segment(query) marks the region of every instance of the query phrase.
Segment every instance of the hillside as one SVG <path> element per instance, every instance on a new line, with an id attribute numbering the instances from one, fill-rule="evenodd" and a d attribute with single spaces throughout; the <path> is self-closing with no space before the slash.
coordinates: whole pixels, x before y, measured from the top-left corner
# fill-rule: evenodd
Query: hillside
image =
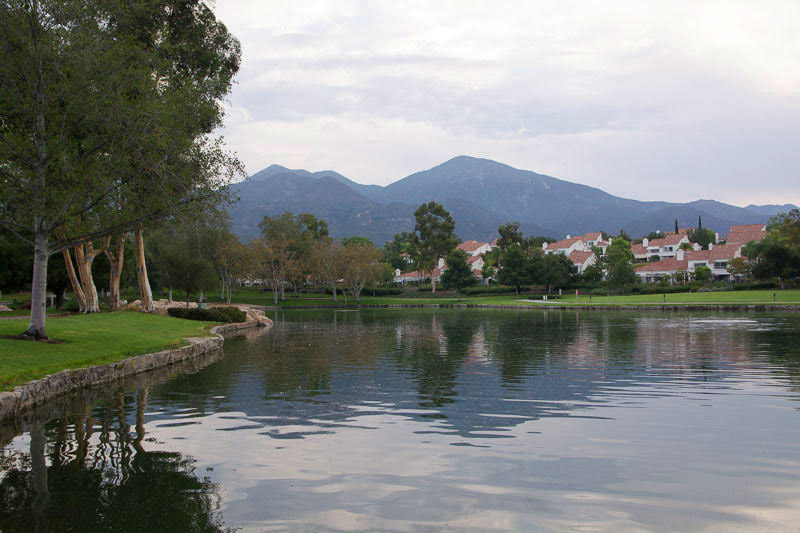
<path id="1" fill-rule="evenodd" d="M 398 232 L 413 230 L 413 212 L 421 203 L 432 200 L 442 203 L 452 214 L 456 222 L 456 233 L 463 239 L 491 240 L 496 235 L 497 226 L 508 221 L 519 220 L 525 233 L 556 237 L 601 229 L 616 234 L 621 228 L 636 237 L 657 229 L 671 230 L 677 217 L 680 227 L 695 226 L 698 217 L 702 217 L 704 226 L 725 234 L 731 224 L 763 223 L 778 211 L 786 211 L 795 206 L 750 206 L 743 208 L 711 200 L 699 200 L 687 203 L 646 202 L 613 196 L 599 189 L 512 167 L 487 159 L 459 156 L 433 168 L 412 174 L 385 187 L 359 184 L 333 171 L 312 172 L 272 165 L 232 188 L 241 200 L 230 210 L 236 233 L 247 240 L 258 235 L 258 224 L 265 215 L 276 215 L 288 210 L 295 213 L 309 212 L 328 221 L 333 237 L 364 235 L 380 245 Z"/>

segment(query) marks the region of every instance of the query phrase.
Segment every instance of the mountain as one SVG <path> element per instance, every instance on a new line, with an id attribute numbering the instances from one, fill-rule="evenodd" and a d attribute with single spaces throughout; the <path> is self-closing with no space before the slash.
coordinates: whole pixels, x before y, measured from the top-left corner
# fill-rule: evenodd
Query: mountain
<path id="1" fill-rule="evenodd" d="M 799 209 L 798 206 L 791 204 L 775 205 L 777 204 L 759 205 L 750 204 L 744 208 L 765 215 L 774 216 L 780 213 L 787 213 L 794 209 Z"/>
<path id="2" fill-rule="evenodd" d="M 442 203 L 452 214 L 456 222 L 456 234 L 463 239 L 492 240 L 500 223 L 519 221 L 526 235 L 544 235 L 560 238 L 565 235 L 604 230 L 614 234 L 623 228 L 632 236 L 644 235 L 656 229 L 671 230 L 677 217 L 680 227 L 695 226 L 700 216 L 704 227 L 726 234 L 731 224 L 764 223 L 775 211 L 794 206 L 750 206 L 743 208 L 711 200 L 699 200 L 687 203 L 646 202 L 613 196 L 599 189 L 512 167 L 487 159 L 459 156 L 430 169 L 412 174 L 385 187 L 359 184 L 333 171 L 312 172 L 272 165 L 257 173 L 244 182 L 231 186 L 241 200 L 230 210 L 235 230 L 242 238 L 249 239 L 258 235 L 258 224 L 266 214 L 272 216 L 288 210 L 295 213 L 309 212 L 327 220 L 333 237 L 364 235 L 380 245 L 402 231 L 412 231 L 414 223 L 413 213 L 421 203 L 433 200 Z"/>

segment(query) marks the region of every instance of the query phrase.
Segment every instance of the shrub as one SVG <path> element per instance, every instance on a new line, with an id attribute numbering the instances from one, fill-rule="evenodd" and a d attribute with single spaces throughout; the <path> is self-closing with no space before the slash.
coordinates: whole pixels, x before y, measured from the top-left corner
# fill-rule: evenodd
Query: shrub
<path id="1" fill-rule="evenodd" d="M 514 287 L 499 285 L 492 285 L 490 286 L 479 286 L 466 288 L 461 292 L 465 295 L 471 296 L 490 295 L 515 293 L 515 289 Z M 523 287 L 520 288 L 520 292 L 529 292 L 531 287 Z"/>
<path id="2" fill-rule="evenodd" d="M 235 307 L 222 307 L 202 309 L 200 308 L 193 308 L 187 309 L 183 307 L 175 307 L 167 309 L 170 316 L 192 320 L 207 321 L 230 323 L 237 323 L 246 321 L 246 313 Z"/>
<path id="3" fill-rule="evenodd" d="M 364 288 L 362 294 L 372 296 L 388 296 L 401 295 L 403 291 L 399 288 Z"/>

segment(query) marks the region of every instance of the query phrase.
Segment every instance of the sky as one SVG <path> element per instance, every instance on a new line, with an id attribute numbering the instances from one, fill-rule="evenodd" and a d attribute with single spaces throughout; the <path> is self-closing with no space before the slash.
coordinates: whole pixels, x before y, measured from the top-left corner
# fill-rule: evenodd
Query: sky
<path id="1" fill-rule="evenodd" d="M 242 44 L 242 66 L 228 101 L 224 137 L 251 174 L 274 163 L 293 168 L 336 171 L 359 183 L 384 185 L 462 154 L 482 157 L 640 200 L 692 201 L 703 197 L 739 205 L 800 202 L 800 1 L 535 1 L 319 1 L 215 0 L 215 12 Z"/>

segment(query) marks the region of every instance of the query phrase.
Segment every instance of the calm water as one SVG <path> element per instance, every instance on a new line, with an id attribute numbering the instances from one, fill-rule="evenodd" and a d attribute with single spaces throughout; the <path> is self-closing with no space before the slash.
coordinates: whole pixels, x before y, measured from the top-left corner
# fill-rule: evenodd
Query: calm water
<path id="1" fill-rule="evenodd" d="M 282 313 L 270 332 L 226 340 L 225 353 L 55 402 L 0 430 L 0 531 L 74 531 L 365 530 L 662 530 L 666 531 L 799 530 L 800 512 L 800 317 L 796 314 L 623 313 L 543 311 L 374 310 Z"/>

